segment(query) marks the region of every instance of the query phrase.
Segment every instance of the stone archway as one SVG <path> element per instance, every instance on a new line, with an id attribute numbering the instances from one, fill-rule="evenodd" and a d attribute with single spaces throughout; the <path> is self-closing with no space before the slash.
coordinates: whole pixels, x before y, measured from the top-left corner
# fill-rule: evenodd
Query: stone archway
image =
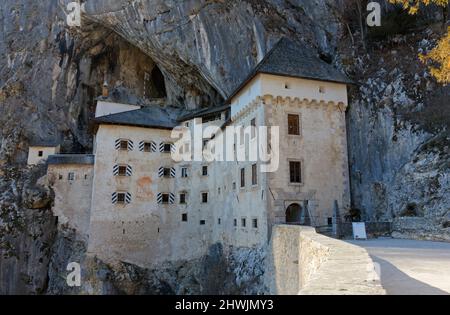
<path id="1" fill-rule="evenodd" d="M 301 222 L 302 208 L 298 203 L 294 203 L 290 205 L 289 206 L 286 210 L 286 223 L 293 223 L 300 224 Z"/>

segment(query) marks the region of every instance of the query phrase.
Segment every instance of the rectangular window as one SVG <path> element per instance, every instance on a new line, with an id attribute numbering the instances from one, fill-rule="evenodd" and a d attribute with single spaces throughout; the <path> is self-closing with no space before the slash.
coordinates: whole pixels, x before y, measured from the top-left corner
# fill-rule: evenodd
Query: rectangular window
<path id="1" fill-rule="evenodd" d="M 246 218 L 242 218 L 241 221 L 241 225 L 242 227 L 246 227 Z"/>
<path id="2" fill-rule="evenodd" d="M 127 174 L 127 167 L 125 166 L 119 166 L 119 171 L 118 176 L 126 176 Z"/>
<path id="3" fill-rule="evenodd" d="M 118 193 L 117 196 L 117 203 L 120 204 L 125 204 L 126 196 L 126 194 L 124 193 Z"/>
<path id="4" fill-rule="evenodd" d="M 188 220 L 188 215 L 189 214 L 185 213 L 183 214 L 182 215 L 182 222 L 187 222 Z"/>
<path id="5" fill-rule="evenodd" d="M 71 171 L 68 175 L 68 180 L 71 181 L 75 180 L 75 174 L 72 172 Z"/>
<path id="6" fill-rule="evenodd" d="M 233 182 L 232 185 L 233 190 L 236 190 L 236 182 Z"/>
<path id="7" fill-rule="evenodd" d="M 63 175 L 59 174 L 59 180 L 63 180 Z"/>
<path id="8" fill-rule="evenodd" d="M 253 164 L 252 167 L 252 185 L 257 185 L 257 164 Z"/>
<path id="9" fill-rule="evenodd" d="M 290 161 L 289 163 L 290 169 L 290 182 L 293 183 L 301 183 L 302 180 L 301 175 L 301 162 Z"/>
<path id="10" fill-rule="evenodd" d="M 252 227 L 254 228 L 258 228 L 258 219 L 252 219 Z"/>
<path id="11" fill-rule="evenodd" d="M 144 144 L 144 152 L 150 152 L 152 151 L 152 147 L 151 143 L 147 142 L 145 143 Z"/>
<path id="12" fill-rule="evenodd" d="M 165 143 L 167 144 L 164 144 L 163 148 L 163 152 L 166 153 L 171 153 L 171 149 L 172 145 L 169 143 Z"/>
<path id="13" fill-rule="evenodd" d="M 221 218 L 218 218 L 218 225 L 221 225 Z"/>
<path id="14" fill-rule="evenodd" d="M 242 168 L 241 170 L 240 179 L 241 187 L 240 185 L 241 189 L 243 187 L 245 187 L 245 168 Z"/>
<path id="15" fill-rule="evenodd" d="M 184 167 L 183 167 L 181 171 L 181 177 L 183 178 L 187 178 L 188 176 L 188 168 Z"/>
<path id="16" fill-rule="evenodd" d="M 43 151 L 39 151 L 38 154 L 39 157 L 43 157 Z"/>
<path id="17" fill-rule="evenodd" d="M 208 174 L 208 166 L 203 166 L 202 169 L 202 174 L 203 176 L 207 176 Z"/>
<path id="18" fill-rule="evenodd" d="M 185 193 L 181 193 L 180 196 L 180 204 L 186 204 L 186 195 Z"/>
<path id="19" fill-rule="evenodd" d="M 166 178 L 171 177 L 171 169 L 169 168 L 164 168 L 163 176 Z"/>
<path id="20" fill-rule="evenodd" d="M 255 118 L 251 120 L 251 137 L 253 140 L 256 136 L 256 118 Z"/>
<path id="21" fill-rule="evenodd" d="M 204 220 L 200 220 L 200 225 L 205 225 L 206 223 L 206 221 Z"/>
<path id="22" fill-rule="evenodd" d="M 207 203 L 208 201 L 208 193 L 204 192 L 206 193 L 202 193 L 202 203 Z"/>
<path id="23" fill-rule="evenodd" d="M 162 204 L 169 204 L 169 194 L 162 194 Z"/>
<path id="24" fill-rule="evenodd" d="M 124 150 L 127 151 L 128 149 L 128 141 L 126 140 L 121 140 L 120 143 L 120 150 Z"/>
<path id="25" fill-rule="evenodd" d="M 236 228 L 237 226 L 237 219 L 234 219 L 233 224 Z"/>
<path id="26" fill-rule="evenodd" d="M 291 135 L 300 135 L 300 122 L 299 115 L 288 114 L 288 134 Z"/>
<path id="27" fill-rule="evenodd" d="M 328 217 L 327 222 L 329 226 L 332 226 L 333 225 L 333 221 L 332 217 Z"/>

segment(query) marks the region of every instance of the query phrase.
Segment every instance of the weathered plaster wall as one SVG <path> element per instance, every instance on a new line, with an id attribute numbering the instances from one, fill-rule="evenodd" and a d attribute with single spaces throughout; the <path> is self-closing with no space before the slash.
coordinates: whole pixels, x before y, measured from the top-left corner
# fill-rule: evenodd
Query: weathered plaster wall
<path id="1" fill-rule="evenodd" d="M 29 148 L 27 165 L 34 165 L 38 164 L 47 160 L 48 156 L 58 153 L 59 153 L 59 147 L 34 146 L 33 146 Z M 39 152 L 42 152 L 42 156 L 39 156 Z"/>
<path id="2" fill-rule="evenodd" d="M 52 188 L 55 194 L 54 203 L 52 209 L 54 216 L 58 217 L 58 226 L 65 225 L 67 228 L 76 230 L 76 235 L 81 239 L 87 241 L 89 228 L 92 190 L 93 173 L 94 169 L 93 165 L 58 164 L 48 165 L 47 178 L 48 183 Z M 69 173 L 74 174 L 74 180 L 69 180 Z"/>
<path id="3" fill-rule="evenodd" d="M 211 223 L 211 213 L 206 205 L 194 209 L 188 214 L 190 219 L 187 223 L 181 221 L 182 210 L 176 205 L 158 205 L 157 200 L 157 193 L 174 193 L 178 202 L 178 191 L 184 190 L 188 192 L 189 200 L 197 200 L 201 197 L 190 193 L 193 186 L 184 182 L 180 175 L 182 170 L 172 161 L 169 153 L 155 153 L 139 152 L 138 147 L 139 141 L 153 141 L 158 144 L 162 142 L 173 142 L 170 136 L 170 131 L 122 126 L 101 125 L 96 136 L 96 158 L 90 228 L 89 253 L 95 254 L 106 261 L 122 260 L 138 265 L 145 265 L 161 263 L 166 260 L 190 259 L 198 257 L 205 253 L 206 249 L 210 242 L 211 225 L 199 225 L 200 220 L 204 219 Z M 132 177 L 114 177 L 112 168 L 117 164 L 132 165 L 133 173 Z M 114 205 L 111 201 L 113 192 L 127 192 L 131 194 L 131 204 L 125 205 Z M 134 151 L 116 151 L 114 145 L 116 139 L 128 139 L 134 141 Z M 158 178 L 158 171 L 160 167 L 176 167 L 177 178 Z"/>
<path id="4" fill-rule="evenodd" d="M 310 294 L 361 294 L 386 294 L 381 286 L 379 277 L 376 273 L 374 264 L 365 249 L 317 234 L 313 228 L 296 226 L 278 225 L 274 227 L 266 260 L 265 282 L 271 294 L 305 295 Z"/>

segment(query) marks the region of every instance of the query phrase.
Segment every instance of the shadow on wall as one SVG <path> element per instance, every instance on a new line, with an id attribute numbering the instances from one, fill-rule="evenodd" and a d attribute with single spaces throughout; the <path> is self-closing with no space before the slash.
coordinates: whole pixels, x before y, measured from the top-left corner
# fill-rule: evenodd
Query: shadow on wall
<path id="1" fill-rule="evenodd" d="M 417 280 L 409 276 L 387 261 L 379 258 L 375 256 L 371 255 L 372 259 L 376 262 L 380 264 L 381 274 L 381 283 L 383 287 L 388 295 L 450 295 L 447 292 Z"/>

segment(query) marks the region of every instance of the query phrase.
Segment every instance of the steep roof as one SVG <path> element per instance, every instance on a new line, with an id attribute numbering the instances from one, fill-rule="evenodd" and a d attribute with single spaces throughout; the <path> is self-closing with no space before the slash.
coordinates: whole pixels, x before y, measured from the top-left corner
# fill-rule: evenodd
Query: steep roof
<path id="1" fill-rule="evenodd" d="M 259 73 L 271 74 L 276 75 L 293 77 L 348 84 L 353 83 L 346 76 L 331 65 L 325 62 L 312 52 L 312 48 L 290 40 L 286 38 L 281 38 L 267 54 L 244 81 L 231 95 L 226 102 L 228 102 L 239 93 L 242 88 Z"/>
<path id="2" fill-rule="evenodd" d="M 119 113 L 109 115 L 96 118 L 94 122 L 101 124 L 109 124 L 124 125 L 162 129 L 172 129 L 179 125 L 177 119 L 183 112 L 183 110 L 175 107 L 163 108 L 155 106 L 145 107 L 140 109 Z"/>
<path id="3" fill-rule="evenodd" d="M 179 121 L 183 121 L 190 120 L 196 118 L 204 117 L 210 115 L 222 112 L 228 110 L 230 107 L 229 103 L 225 105 L 219 106 L 214 107 L 204 108 L 194 111 L 178 118 Z"/>

